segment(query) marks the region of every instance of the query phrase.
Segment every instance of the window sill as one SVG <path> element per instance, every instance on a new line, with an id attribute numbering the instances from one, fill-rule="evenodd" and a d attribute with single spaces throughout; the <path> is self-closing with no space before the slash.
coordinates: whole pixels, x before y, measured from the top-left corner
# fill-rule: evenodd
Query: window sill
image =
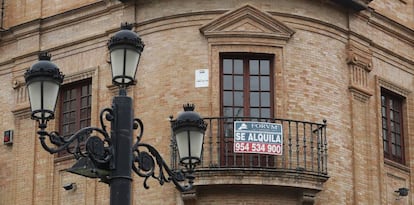
<path id="1" fill-rule="evenodd" d="M 395 162 L 391 160 L 387 159 L 384 158 L 384 164 L 390 166 L 394 168 L 396 168 L 405 172 L 410 173 L 410 168 L 408 166 Z"/>

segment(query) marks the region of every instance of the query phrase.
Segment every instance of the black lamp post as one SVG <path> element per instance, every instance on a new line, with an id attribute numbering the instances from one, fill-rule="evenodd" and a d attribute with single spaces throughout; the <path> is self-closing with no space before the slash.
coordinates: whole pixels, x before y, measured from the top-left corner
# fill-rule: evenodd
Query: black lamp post
<path id="1" fill-rule="evenodd" d="M 166 182 L 173 182 L 178 190 L 185 191 L 192 189 L 194 177 L 192 174 L 200 159 L 204 135 L 207 126 L 203 119 L 194 111 L 194 105 L 188 104 L 184 105 L 184 112 L 180 113 L 176 120 L 170 121 L 175 136 L 180 156 L 180 161 L 183 166 L 182 170 L 171 170 L 154 147 L 141 141 L 144 127 L 141 120 L 133 117 L 132 99 L 126 95 L 126 87 L 135 84 L 135 74 L 144 45 L 138 35 L 131 31 L 132 26 L 126 23 L 121 25 L 121 30 L 114 35 L 108 42 L 108 48 L 110 52 L 113 84 L 119 87 L 119 95 L 113 98 L 112 107 L 103 109 L 100 114 L 100 121 L 101 127 L 90 127 L 82 128 L 70 137 L 62 137 L 56 131 L 46 132 L 47 121 L 54 119 L 54 113 L 59 89 L 64 77 L 57 66 L 50 61 L 51 57 L 46 51 L 39 54 L 39 61 L 33 65 L 25 74 L 25 78 L 28 90 L 32 112 L 32 119 L 39 123 L 39 129 L 38 134 L 42 147 L 51 154 L 66 150 L 74 155 L 78 161 L 66 171 L 91 178 L 98 178 L 103 182 L 110 185 L 110 204 L 125 205 L 131 202 L 131 194 L 132 170 L 139 176 L 145 178 L 143 186 L 148 189 L 147 181 L 150 177 L 155 178 L 162 185 Z M 133 145 L 133 129 L 140 130 Z M 112 125 L 109 133 L 106 128 L 105 121 L 109 121 Z"/>

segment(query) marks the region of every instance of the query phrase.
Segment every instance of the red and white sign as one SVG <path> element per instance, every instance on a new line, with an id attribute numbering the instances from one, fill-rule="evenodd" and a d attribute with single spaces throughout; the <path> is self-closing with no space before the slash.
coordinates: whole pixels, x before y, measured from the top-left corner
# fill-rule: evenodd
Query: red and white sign
<path id="1" fill-rule="evenodd" d="M 234 153 L 254 153 L 274 155 L 283 155 L 283 137 L 282 126 L 281 124 L 261 122 L 239 121 L 234 121 Z"/>

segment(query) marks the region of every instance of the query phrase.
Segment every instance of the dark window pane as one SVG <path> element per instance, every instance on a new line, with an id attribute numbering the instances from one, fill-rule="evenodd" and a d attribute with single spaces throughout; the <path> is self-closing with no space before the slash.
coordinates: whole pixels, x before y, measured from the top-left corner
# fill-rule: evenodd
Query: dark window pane
<path id="1" fill-rule="evenodd" d="M 401 118 L 399 113 L 398 112 L 394 112 L 395 122 L 398 122 L 396 123 L 400 122 L 400 118 Z"/>
<path id="2" fill-rule="evenodd" d="M 80 118 L 82 119 L 86 119 L 88 116 L 88 109 L 82 109 L 80 112 Z"/>
<path id="3" fill-rule="evenodd" d="M 233 77 L 229 75 L 225 75 L 224 77 L 223 75 L 223 89 L 226 90 L 231 90 L 233 89 L 232 84 L 233 86 L 232 78 Z"/>
<path id="4" fill-rule="evenodd" d="M 70 101 L 70 110 L 72 110 L 76 109 L 77 104 L 76 101 Z"/>
<path id="5" fill-rule="evenodd" d="M 262 92 L 261 95 L 261 106 L 266 107 L 270 107 L 270 93 L 268 92 Z"/>
<path id="6" fill-rule="evenodd" d="M 88 106 L 88 98 L 87 97 L 83 97 L 81 100 L 81 107 L 85 107 Z"/>
<path id="7" fill-rule="evenodd" d="M 233 73 L 232 68 L 233 64 L 232 66 L 232 60 L 230 59 L 224 59 L 223 62 L 223 73 L 226 74 L 231 74 Z"/>
<path id="8" fill-rule="evenodd" d="M 251 117 L 255 117 L 259 118 L 260 116 L 260 109 L 258 108 L 251 108 L 250 111 L 250 115 Z"/>
<path id="9" fill-rule="evenodd" d="M 397 157 L 401 157 L 402 156 L 401 147 L 397 146 L 396 149 L 396 155 Z"/>
<path id="10" fill-rule="evenodd" d="M 271 116 L 270 109 L 268 108 L 262 108 L 261 111 L 261 117 L 264 118 L 270 118 Z"/>
<path id="11" fill-rule="evenodd" d="M 244 109 L 242 108 L 235 108 L 234 111 L 234 117 L 243 117 L 244 115 Z"/>
<path id="12" fill-rule="evenodd" d="M 234 76 L 234 90 L 243 90 L 244 87 L 243 82 L 243 76 Z"/>
<path id="13" fill-rule="evenodd" d="M 387 119 L 385 118 L 383 118 L 382 125 L 383 128 L 385 129 L 389 128 L 387 126 Z"/>
<path id="14" fill-rule="evenodd" d="M 251 92 L 250 95 L 250 106 L 255 107 L 256 107 L 260 106 L 260 102 L 259 93 L 257 92 Z"/>
<path id="15" fill-rule="evenodd" d="M 267 76 L 262 76 L 260 80 L 260 87 L 262 91 L 269 91 L 270 89 L 270 84 L 269 77 Z"/>
<path id="16" fill-rule="evenodd" d="M 233 115 L 233 108 L 229 107 L 225 107 L 224 109 L 223 107 L 223 116 L 226 117 L 232 117 Z"/>
<path id="17" fill-rule="evenodd" d="M 224 129 L 224 136 L 227 138 L 233 138 L 233 124 L 225 124 Z"/>
<path id="18" fill-rule="evenodd" d="M 80 124 L 80 128 L 83 128 L 88 126 L 87 121 L 86 119 L 85 121 L 81 121 Z"/>
<path id="19" fill-rule="evenodd" d="M 401 136 L 397 134 L 395 135 L 396 139 L 396 145 L 401 145 Z"/>
<path id="20" fill-rule="evenodd" d="M 259 61 L 257 60 L 251 60 L 249 61 L 250 75 L 258 75 L 259 73 Z"/>
<path id="21" fill-rule="evenodd" d="M 396 151 L 395 146 L 391 146 L 391 153 L 392 155 L 396 155 Z"/>
<path id="22" fill-rule="evenodd" d="M 261 60 L 260 63 L 260 74 L 265 75 L 269 75 L 270 73 L 270 67 L 269 62 L 270 64 L 269 60 Z"/>
<path id="23" fill-rule="evenodd" d="M 232 106 L 233 104 L 233 92 L 229 91 L 224 91 L 223 94 L 223 105 L 226 106 Z"/>
<path id="24" fill-rule="evenodd" d="M 88 86 L 82 86 L 82 90 L 81 95 L 84 96 L 88 94 Z"/>
<path id="25" fill-rule="evenodd" d="M 66 103 L 63 104 L 62 112 L 63 111 L 64 112 L 69 110 L 70 106 L 70 104 L 66 102 Z"/>
<path id="26" fill-rule="evenodd" d="M 243 106 L 244 102 L 244 93 L 242 92 L 234 92 L 234 102 L 233 102 L 235 106 Z"/>
<path id="27" fill-rule="evenodd" d="M 243 60 L 235 59 L 234 62 L 234 74 L 243 74 Z"/>
<path id="28" fill-rule="evenodd" d="M 259 89 L 259 77 L 257 76 L 250 76 L 250 90 L 253 91 L 258 91 Z"/>

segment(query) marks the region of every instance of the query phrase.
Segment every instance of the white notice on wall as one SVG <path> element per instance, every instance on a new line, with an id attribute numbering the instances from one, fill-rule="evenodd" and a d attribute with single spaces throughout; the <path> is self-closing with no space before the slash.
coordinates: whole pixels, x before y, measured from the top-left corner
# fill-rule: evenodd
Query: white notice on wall
<path id="1" fill-rule="evenodd" d="M 209 79 L 208 69 L 199 69 L 195 71 L 195 86 L 196 88 L 203 87 L 208 87 L 208 83 Z"/>

